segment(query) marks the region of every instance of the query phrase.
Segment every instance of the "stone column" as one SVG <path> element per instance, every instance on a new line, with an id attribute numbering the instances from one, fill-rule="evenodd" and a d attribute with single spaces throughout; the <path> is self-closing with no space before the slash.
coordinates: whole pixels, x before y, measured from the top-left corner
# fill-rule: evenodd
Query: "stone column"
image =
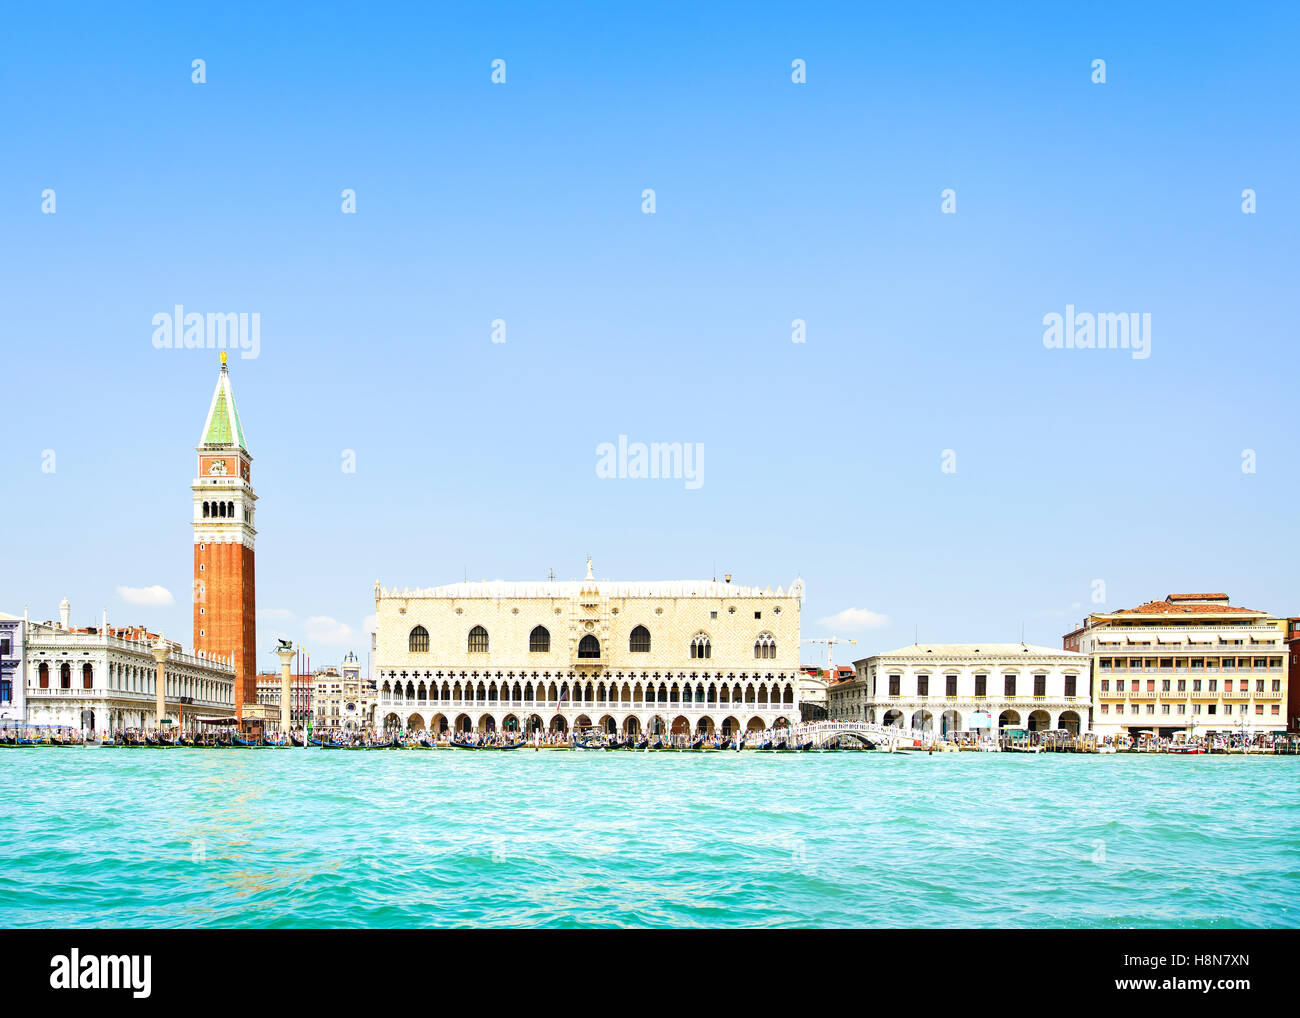
<path id="1" fill-rule="evenodd" d="M 290 670 L 291 662 L 296 653 L 293 646 L 279 648 L 276 652 L 281 662 L 280 731 L 287 736 L 290 730 L 292 705 L 291 698 L 291 677 Z"/>
<path id="2" fill-rule="evenodd" d="M 165 715 L 165 663 L 170 655 L 171 648 L 160 636 L 157 642 L 150 648 L 156 663 L 156 724 L 160 733 Z"/>

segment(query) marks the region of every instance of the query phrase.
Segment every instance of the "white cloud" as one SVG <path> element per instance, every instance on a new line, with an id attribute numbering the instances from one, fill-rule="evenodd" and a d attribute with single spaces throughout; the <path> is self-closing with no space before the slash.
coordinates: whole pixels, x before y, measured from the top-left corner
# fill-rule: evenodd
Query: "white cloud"
<path id="1" fill-rule="evenodd" d="M 849 631 L 886 628 L 891 624 L 888 616 L 864 609 L 855 608 L 847 609 L 818 621 L 820 625 L 832 630 L 839 629 Z"/>
<path id="2" fill-rule="evenodd" d="M 308 642 L 327 644 L 345 644 L 352 640 L 353 636 L 351 627 L 328 616 L 315 616 L 307 618 L 305 624 Z"/>
<path id="3" fill-rule="evenodd" d="M 159 585 L 138 588 L 123 586 L 116 587 L 118 596 L 127 603 L 135 605 L 156 606 L 170 605 L 174 603 L 174 598 L 170 591 Z"/>
<path id="4" fill-rule="evenodd" d="M 285 609 L 264 608 L 257 610 L 256 616 L 259 620 L 274 621 L 284 621 L 293 619 L 294 615 L 292 611 Z"/>

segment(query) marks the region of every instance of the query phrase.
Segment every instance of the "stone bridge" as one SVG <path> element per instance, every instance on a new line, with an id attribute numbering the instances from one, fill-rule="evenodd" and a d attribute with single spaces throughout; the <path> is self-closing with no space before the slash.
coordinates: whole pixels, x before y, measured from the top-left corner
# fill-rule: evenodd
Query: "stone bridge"
<path id="1" fill-rule="evenodd" d="M 898 749 L 918 748 L 934 738 L 934 733 L 867 722 L 828 720 L 805 726 L 812 738 L 814 748 L 825 748 L 844 738 L 852 739 L 866 745 L 888 750 L 892 747 Z"/>

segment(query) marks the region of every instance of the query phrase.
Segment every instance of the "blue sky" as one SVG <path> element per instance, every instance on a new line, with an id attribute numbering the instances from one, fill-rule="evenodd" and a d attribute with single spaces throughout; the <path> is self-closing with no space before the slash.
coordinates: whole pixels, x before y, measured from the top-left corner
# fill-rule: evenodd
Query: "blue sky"
<path id="1" fill-rule="evenodd" d="M 807 584 L 803 635 L 858 638 L 839 660 L 922 640 L 1058 640 L 1088 609 L 1124 607 L 1177 590 L 1224 590 L 1248 606 L 1300 615 L 1294 584 L 1293 356 L 1297 225 L 1296 8 L 1094 5 L 1083 11 L 842 5 L 652 5 L 324 6 L 317 11 L 72 5 L 11 10 L 0 52 L 4 121 L 0 196 L 4 461 L 0 609 L 51 618 L 66 594 L 79 624 L 141 622 L 190 643 L 190 490 L 196 444 L 218 369 L 215 352 L 154 349 L 152 316 L 172 309 L 261 314 L 260 356 L 231 363 L 259 498 L 257 582 L 263 667 L 277 634 L 307 643 L 317 665 L 365 647 L 372 586 L 581 575 L 587 553 L 606 578 L 703 578 L 730 572 L 738 583 Z M 1043 315 L 1078 310 L 1151 314 L 1151 352 L 1044 349 Z M 595 448 L 618 440 L 702 443 L 705 483 L 597 477 Z M 129 604 L 117 590 L 158 585 L 174 594 L 172 605 Z M 342 189 L 356 190 L 356 214 L 340 212 Z M 506 60 L 506 84 L 490 82 L 492 60 Z M 1257 213 L 1242 214 L 1243 189 L 1256 190 Z M 191 83 L 192 60 L 205 60 L 207 83 Z M 791 342 L 793 319 L 807 321 L 807 342 Z M 792 60 L 806 61 L 807 83 L 791 82 Z M 506 343 L 490 341 L 493 319 L 506 320 Z M 957 213 L 941 213 L 941 191 L 951 188 Z"/>

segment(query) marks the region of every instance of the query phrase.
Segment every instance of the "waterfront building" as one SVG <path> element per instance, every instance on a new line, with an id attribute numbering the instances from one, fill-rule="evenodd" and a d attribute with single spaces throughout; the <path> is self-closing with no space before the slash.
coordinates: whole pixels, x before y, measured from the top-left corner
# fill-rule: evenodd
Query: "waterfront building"
<path id="1" fill-rule="evenodd" d="M 152 649 L 159 636 L 141 627 L 109 627 L 106 613 L 98 627 L 73 628 L 70 624 L 70 608 L 65 598 L 58 622 L 25 622 L 25 659 L 27 723 L 70 726 L 103 734 L 119 728 L 158 728 L 156 692 L 157 663 Z M 196 718 L 224 718 L 233 716 L 236 673 L 232 663 L 185 651 L 178 642 L 165 641 L 171 649 L 164 669 L 166 717 L 188 729 Z"/>
<path id="2" fill-rule="evenodd" d="M 224 350 L 219 374 L 197 450 L 197 475 L 192 484 L 192 521 L 194 556 L 193 644 L 197 652 L 233 661 L 237 676 L 235 703 L 237 718 L 257 717 L 265 712 L 257 710 L 255 573 L 254 562 L 256 496 L 251 483 L 251 460 L 231 386 Z"/>
<path id="3" fill-rule="evenodd" d="M 339 666 L 329 666 L 316 672 L 313 678 L 313 731 L 326 735 L 361 732 L 373 727 L 376 700 L 375 683 L 363 677 L 361 665 L 353 652 L 349 652 Z"/>
<path id="4" fill-rule="evenodd" d="M 25 636 L 25 626 L 23 617 L 0 613 L 0 722 L 22 721 L 25 717 L 24 676 L 23 664 Z"/>
<path id="5" fill-rule="evenodd" d="M 1032 644 L 984 644 L 916 644 L 856 661 L 854 676 L 827 688 L 828 714 L 834 720 L 856 720 L 941 733 L 1019 727 L 1034 731 L 1064 729 L 1076 734 L 1089 730 L 1088 657 Z"/>
<path id="6" fill-rule="evenodd" d="M 1287 702 L 1287 620 L 1271 617 L 1268 612 L 1232 605 L 1225 593 L 1184 593 L 1109 613 L 1094 613 L 1063 639 L 1065 647 L 1088 655 L 1091 662 L 1094 730 L 1100 735 L 1131 734 L 1147 731 L 1162 737 L 1245 731 L 1249 734 L 1284 730 L 1286 721 L 1282 711 Z"/>
<path id="7" fill-rule="evenodd" d="M 1288 671 L 1286 716 L 1288 732 L 1300 732 L 1300 618 L 1292 617 L 1287 619 L 1287 642 L 1289 658 Z"/>
<path id="8" fill-rule="evenodd" d="M 848 666 L 840 665 L 824 669 L 815 665 L 805 665 L 800 668 L 798 700 L 801 710 L 801 720 L 806 721 L 824 720 L 828 717 L 827 700 L 827 688 L 833 684 L 853 677 L 854 669 Z"/>
<path id="9" fill-rule="evenodd" d="M 631 735 L 662 732 L 679 735 L 763 729 L 777 723 L 799 721 L 801 580 L 786 590 L 711 581 L 619 582 L 595 579 L 589 559 L 584 581 L 458 583 L 414 590 L 375 589 L 377 624 L 375 639 L 376 722 L 381 726 L 454 731 L 597 729 Z"/>
<path id="10" fill-rule="evenodd" d="M 314 688 L 314 676 L 305 674 L 291 674 L 290 679 L 291 712 L 290 725 L 295 728 L 303 727 L 313 712 L 312 707 Z M 282 688 L 282 675 L 273 673 L 258 673 L 256 703 L 263 708 L 262 712 L 264 717 L 280 718 L 280 703 Z"/>

